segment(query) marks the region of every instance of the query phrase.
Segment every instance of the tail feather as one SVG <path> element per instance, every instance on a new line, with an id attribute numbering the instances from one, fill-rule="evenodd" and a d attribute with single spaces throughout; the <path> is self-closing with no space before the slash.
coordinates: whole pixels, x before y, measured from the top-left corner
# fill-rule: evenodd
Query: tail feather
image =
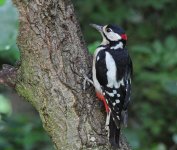
<path id="1" fill-rule="evenodd" d="M 112 115 L 110 116 L 109 129 L 109 135 L 108 133 L 109 137 L 109 141 L 112 147 L 115 148 L 119 148 L 120 144 L 119 146 L 120 132 L 120 127 L 117 127 L 113 119 Z"/>

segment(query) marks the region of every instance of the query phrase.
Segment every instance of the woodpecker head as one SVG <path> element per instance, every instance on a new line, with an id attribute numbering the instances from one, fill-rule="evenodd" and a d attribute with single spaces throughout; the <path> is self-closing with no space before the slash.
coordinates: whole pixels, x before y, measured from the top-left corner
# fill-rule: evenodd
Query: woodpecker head
<path id="1" fill-rule="evenodd" d="M 115 44 L 121 42 L 123 43 L 123 48 L 126 44 L 127 38 L 127 35 L 126 35 L 124 30 L 120 27 L 115 25 L 111 25 L 111 24 L 103 26 L 94 24 L 91 24 L 91 26 L 98 30 L 101 34 L 103 38 L 103 40 L 102 44 L 104 45 L 111 44 Z"/>

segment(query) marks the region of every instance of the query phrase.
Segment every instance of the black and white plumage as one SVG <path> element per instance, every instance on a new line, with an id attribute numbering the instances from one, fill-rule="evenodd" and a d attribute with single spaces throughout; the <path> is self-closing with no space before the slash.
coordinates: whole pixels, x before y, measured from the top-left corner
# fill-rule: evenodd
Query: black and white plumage
<path id="1" fill-rule="evenodd" d="M 92 26 L 98 30 L 102 34 L 103 40 L 99 47 L 96 50 L 94 54 L 92 71 L 93 83 L 95 87 L 96 92 L 104 96 L 107 106 L 104 106 L 109 108 L 107 112 L 107 118 L 106 125 L 108 128 L 109 134 L 109 141 L 113 147 L 119 147 L 119 143 L 120 129 L 121 123 L 126 124 L 127 120 L 127 111 L 130 100 L 131 90 L 131 78 L 133 70 L 132 63 L 131 59 L 125 46 L 126 45 L 127 37 L 123 29 L 117 26 L 113 25 L 97 26 L 99 25 L 92 24 Z"/>

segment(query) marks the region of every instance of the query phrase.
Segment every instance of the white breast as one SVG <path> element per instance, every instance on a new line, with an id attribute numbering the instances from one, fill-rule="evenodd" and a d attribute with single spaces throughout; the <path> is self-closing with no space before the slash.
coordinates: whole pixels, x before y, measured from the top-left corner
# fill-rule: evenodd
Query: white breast
<path id="1" fill-rule="evenodd" d="M 104 47 L 98 47 L 95 52 L 94 55 L 93 61 L 92 72 L 94 86 L 96 91 L 100 92 L 101 93 L 102 93 L 101 86 L 98 81 L 96 77 L 96 75 L 95 62 L 96 62 L 98 58 L 97 59 L 97 55 L 102 49 L 103 51 Z"/>

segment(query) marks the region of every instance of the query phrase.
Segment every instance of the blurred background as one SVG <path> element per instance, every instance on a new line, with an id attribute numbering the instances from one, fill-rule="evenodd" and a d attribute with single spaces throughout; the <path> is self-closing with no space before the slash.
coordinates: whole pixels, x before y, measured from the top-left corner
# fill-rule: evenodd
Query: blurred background
<path id="1" fill-rule="evenodd" d="M 125 29 L 128 36 L 128 41 L 127 46 L 133 61 L 134 69 L 132 100 L 129 113 L 129 123 L 128 128 L 123 131 L 126 135 L 127 139 L 134 150 L 177 150 L 177 0 L 157 0 L 159 1 L 149 0 L 145 1 L 139 0 L 130 1 L 126 0 L 75 0 L 74 3 L 79 21 L 91 54 L 98 45 L 101 40 L 101 36 L 93 29 L 89 25 L 89 23 L 107 24 L 111 23 L 120 25 Z M 0 112 L 1 116 L 0 125 L 0 150 L 53 150 L 52 146 L 48 137 L 43 130 L 38 115 L 31 106 L 20 98 L 10 89 L 0 86 Z M 0 0 L 0 66 L 5 63 L 8 64 L 14 64 L 19 58 L 19 52 L 16 44 L 16 38 L 18 31 L 18 14 L 16 9 L 12 5 L 10 0 Z"/>

